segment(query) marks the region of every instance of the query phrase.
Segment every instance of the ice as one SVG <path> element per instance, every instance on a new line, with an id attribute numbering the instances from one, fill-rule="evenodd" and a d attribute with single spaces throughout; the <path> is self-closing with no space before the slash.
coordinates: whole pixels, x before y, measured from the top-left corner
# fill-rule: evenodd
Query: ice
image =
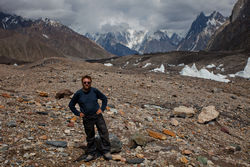
<path id="1" fill-rule="evenodd" d="M 225 82 L 227 83 L 231 81 L 227 79 L 226 80 L 226 76 L 219 74 L 215 74 L 212 72 L 207 71 L 209 70 L 202 68 L 204 69 L 198 70 L 195 65 L 194 63 L 193 66 L 191 68 L 187 65 L 181 70 L 180 74 L 184 76 L 198 77 L 199 78 L 209 79 L 221 82 Z"/>
<path id="2" fill-rule="evenodd" d="M 109 67 L 114 65 L 110 63 L 105 63 L 104 65 Z"/>
<path id="3" fill-rule="evenodd" d="M 151 63 L 147 63 L 141 68 L 145 68 L 151 65 Z"/>
<path id="4" fill-rule="evenodd" d="M 213 64 L 209 65 L 207 65 L 206 68 L 210 69 L 208 68 L 212 68 L 217 67 Z"/>
<path id="5" fill-rule="evenodd" d="M 165 68 L 163 64 L 161 64 L 160 68 L 156 68 L 150 71 L 156 72 L 160 72 L 164 73 L 165 72 Z"/>
<path id="6" fill-rule="evenodd" d="M 44 37 L 48 39 L 49 38 L 46 34 L 42 34 Z"/>
<path id="7" fill-rule="evenodd" d="M 182 63 L 177 66 L 179 67 L 184 66 L 186 64 Z"/>
<path id="8" fill-rule="evenodd" d="M 245 78 L 249 79 L 250 77 L 250 58 L 249 56 L 247 64 L 243 71 L 238 72 L 235 74 L 236 76 Z"/>

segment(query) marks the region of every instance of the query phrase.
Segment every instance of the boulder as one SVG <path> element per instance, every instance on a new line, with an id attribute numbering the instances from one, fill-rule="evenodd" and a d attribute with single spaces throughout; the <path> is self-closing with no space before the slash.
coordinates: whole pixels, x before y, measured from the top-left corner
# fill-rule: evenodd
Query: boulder
<path id="1" fill-rule="evenodd" d="M 117 153 L 121 152 L 122 147 L 122 143 L 119 138 L 115 135 L 113 134 L 109 134 L 110 144 L 111 144 L 111 148 L 110 152 L 113 153 Z M 102 142 L 101 144 L 101 139 L 99 135 L 97 135 L 96 139 L 97 147 L 97 151 L 98 149 L 101 153 L 101 146 Z"/>
<path id="2" fill-rule="evenodd" d="M 206 106 L 208 107 L 204 107 L 201 112 L 198 116 L 198 123 L 206 123 L 215 119 L 219 116 L 219 112 L 217 110 L 216 112 L 215 106 Z"/>
<path id="3" fill-rule="evenodd" d="M 190 108 L 183 106 L 178 106 L 180 107 L 175 107 L 173 111 L 173 114 L 178 117 L 192 117 L 195 113 L 194 109 L 191 107 Z"/>
<path id="4" fill-rule="evenodd" d="M 59 90 L 61 91 L 57 92 L 55 97 L 56 99 L 60 99 L 65 97 L 69 97 L 74 93 L 72 92 L 68 89 L 62 89 L 64 90 Z"/>

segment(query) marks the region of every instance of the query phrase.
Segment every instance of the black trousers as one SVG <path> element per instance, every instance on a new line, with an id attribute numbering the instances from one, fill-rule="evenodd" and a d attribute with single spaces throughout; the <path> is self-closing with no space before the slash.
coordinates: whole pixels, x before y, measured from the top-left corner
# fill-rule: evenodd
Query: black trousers
<path id="1" fill-rule="evenodd" d="M 96 125 L 101 141 L 101 145 L 100 146 L 101 152 L 105 154 L 105 153 L 110 152 L 111 144 L 110 146 L 109 135 L 105 121 L 102 114 L 94 114 L 96 115 L 84 116 L 83 119 L 83 123 L 86 135 L 87 135 L 86 140 L 87 138 L 87 154 L 92 154 L 92 155 L 96 153 L 97 145 L 96 147 L 95 134 L 95 130 L 94 125 Z"/>

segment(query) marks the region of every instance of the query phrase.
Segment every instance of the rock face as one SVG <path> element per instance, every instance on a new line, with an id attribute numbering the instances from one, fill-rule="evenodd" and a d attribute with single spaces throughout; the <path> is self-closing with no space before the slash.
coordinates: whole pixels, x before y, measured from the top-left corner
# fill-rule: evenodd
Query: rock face
<path id="1" fill-rule="evenodd" d="M 249 30 L 250 24 L 250 1 L 248 0 L 238 0 L 233 9 L 232 13 L 230 17 L 230 22 L 221 29 L 213 36 L 211 41 L 210 41 L 208 46 L 207 49 L 212 51 L 225 50 L 249 50 L 250 46 L 250 28 Z"/>
<path id="2" fill-rule="evenodd" d="M 193 51 L 204 50 L 206 47 L 208 42 L 211 38 L 211 37 L 219 27 L 225 23 L 226 19 L 223 15 L 218 12 L 214 12 L 209 16 L 205 16 L 203 12 L 196 18 L 196 19 L 192 24 L 190 29 L 187 34 L 185 38 L 179 45 L 177 49 L 178 50 L 186 50 Z"/>
<path id="3" fill-rule="evenodd" d="M 70 57 L 76 59 L 98 59 L 112 57 L 112 55 L 107 52 L 102 48 L 95 44 L 87 38 L 75 32 L 69 28 L 63 25 L 58 22 L 48 19 L 42 20 L 42 19 L 33 21 L 25 19 L 19 16 L 2 13 L 0 13 L 0 34 L 1 38 L 0 45 L 0 63 L 12 63 L 31 62 L 47 57 Z"/>
<path id="4" fill-rule="evenodd" d="M 205 123 L 215 119 L 219 116 L 219 112 L 217 110 L 216 112 L 215 106 L 207 106 L 209 107 L 204 107 L 201 112 L 198 116 L 198 122 L 201 123 Z"/>

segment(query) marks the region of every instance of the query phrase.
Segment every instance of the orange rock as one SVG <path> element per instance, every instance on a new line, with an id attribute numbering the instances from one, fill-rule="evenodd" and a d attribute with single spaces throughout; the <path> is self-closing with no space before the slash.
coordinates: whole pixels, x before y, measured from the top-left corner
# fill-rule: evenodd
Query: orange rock
<path id="1" fill-rule="evenodd" d="M 38 138 L 42 140 L 47 140 L 49 138 L 45 135 L 43 135 Z"/>
<path id="2" fill-rule="evenodd" d="M 184 157 L 183 157 L 180 159 L 182 163 L 187 164 L 188 162 L 188 160 Z"/>
<path id="3" fill-rule="evenodd" d="M 106 110 L 109 111 L 110 109 L 109 105 L 108 107 L 107 105 Z"/>
<path id="4" fill-rule="evenodd" d="M 0 105 L 0 109 L 4 109 L 5 107 L 2 105 Z"/>
<path id="5" fill-rule="evenodd" d="M 165 129 L 163 129 L 163 133 L 170 136 L 175 137 L 176 137 L 176 134 L 173 132 L 169 130 Z"/>
<path id="6" fill-rule="evenodd" d="M 144 155 L 142 154 L 137 154 L 136 156 L 139 158 L 144 158 Z"/>
<path id="7" fill-rule="evenodd" d="M 66 126 L 70 127 L 74 127 L 74 122 L 71 122 Z"/>
<path id="8" fill-rule="evenodd" d="M 157 132 L 147 129 L 147 131 L 149 135 L 150 136 L 157 139 L 166 140 L 167 138 L 164 134 Z"/>
<path id="9" fill-rule="evenodd" d="M 23 98 L 19 98 L 21 97 L 17 98 L 17 101 L 21 103 L 22 102 L 24 101 Z"/>
<path id="10" fill-rule="evenodd" d="M 72 123 L 76 122 L 77 118 L 75 115 L 74 117 L 70 119 L 70 122 L 74 122 Z"/>
<path id="11" fill-rule="evenodd" d="M 38 92 L 39 94 L 39 96 L 44 97 L 48 97 L 48 93 L 46 92 Z"/>
<path id="12" fill-rule="evenodd" d="M 6 93 L 2 93 L 2 96 L 6 98 L 10 98 L 11 96 L 10 95 Z"/>
<path id="13" fill-rule="evenodd" d="M 124 110 L 119 110 L 119 113 L 123 116 L 126 114 L 122 111 Z"/>
<path id="14" fill-rule="evenodd" d="M 38 128 L 42 130 L 47 131 L 47 129 L 46 128 L 42 126 L 38 126 Z"/>
<path id="15" fill-rule="evenodd" d="M 184 155 L 188 155 L 192 154 L 192 151 L 188 150 L 183 150 L 182 153 Z"/>

